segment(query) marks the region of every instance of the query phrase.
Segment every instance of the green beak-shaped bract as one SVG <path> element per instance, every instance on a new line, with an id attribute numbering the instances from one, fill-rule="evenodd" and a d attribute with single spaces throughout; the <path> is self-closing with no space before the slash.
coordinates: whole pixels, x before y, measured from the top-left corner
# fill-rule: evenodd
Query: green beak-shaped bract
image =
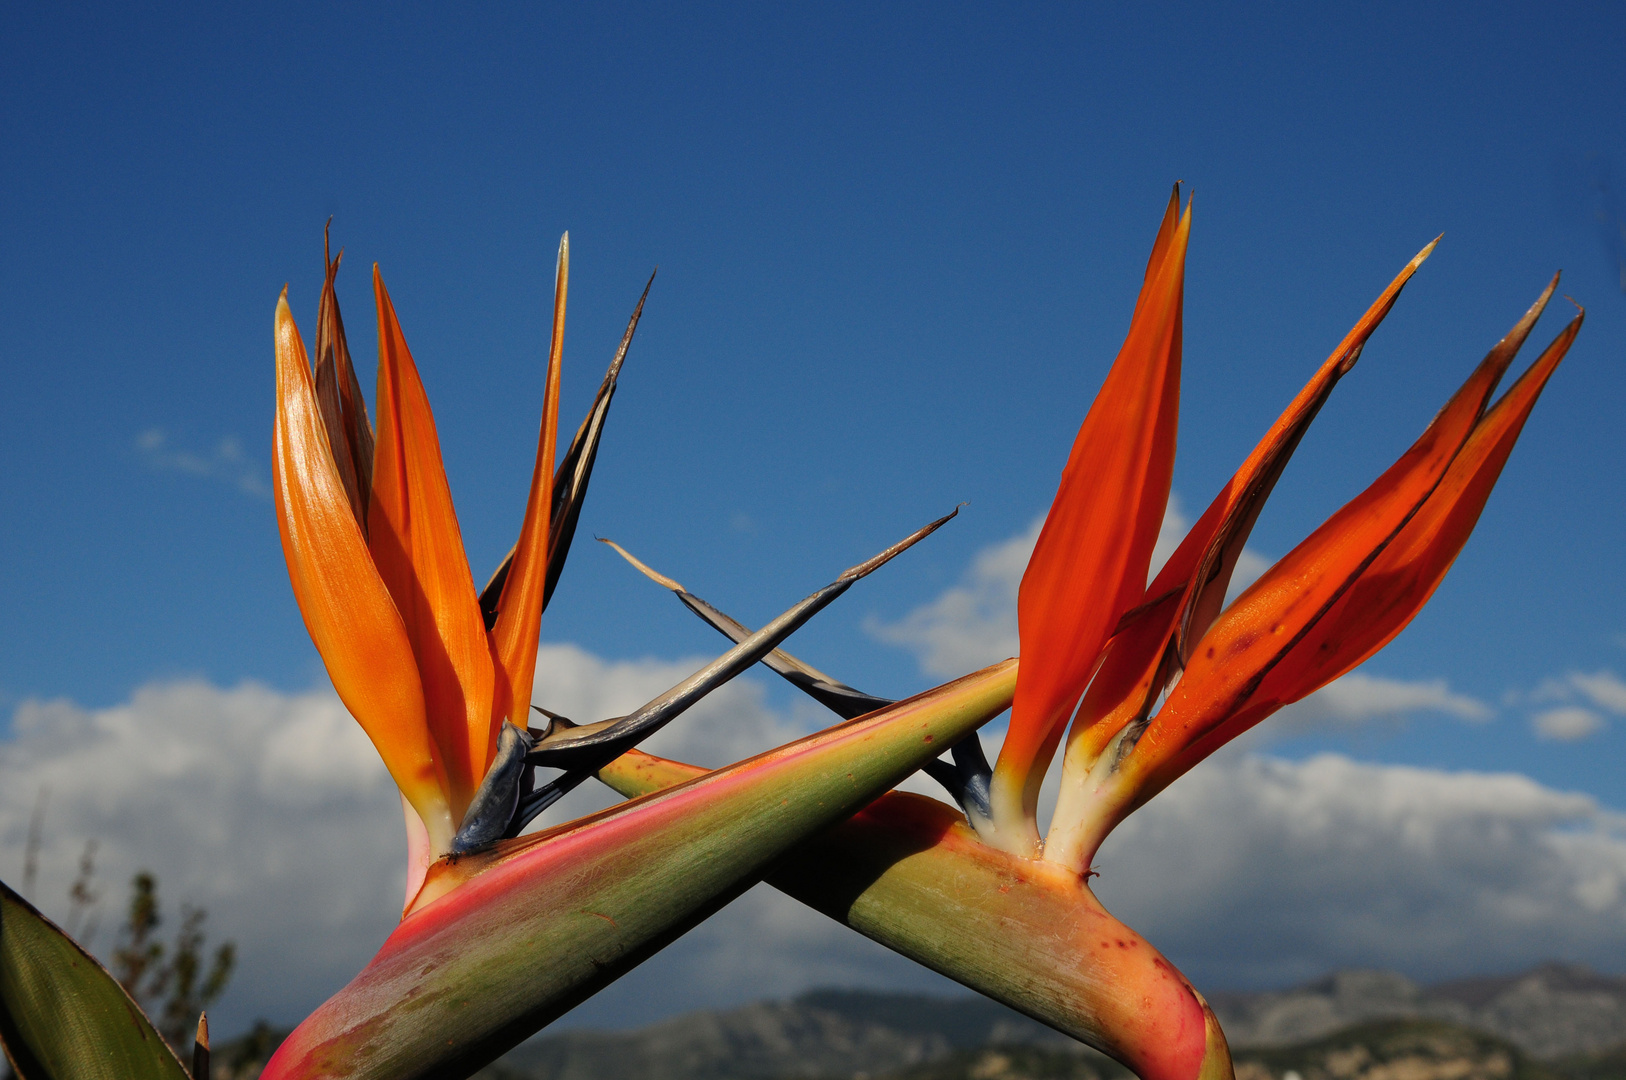
<path id="1" fill-rule="evenodd" d="M 924 694 L 713 773 L 549 831 L 501 843 L 490 853 L 442 860 L 430 869 L 425 895 L 360 975 L 307 1019 L 283 1045 L 264 1072 L 266 1080 L 325 1077 L 390 1078 L 465 1076 L 619 977 L 748 888 L 774 860 L 820 831 L 852 815 L 950 745 L 1010 705 L 1017 663 L 1007 661 Z"/>
<path id="2" fill-rule="evenodd" d="M 983 845 L 958 811 L 934 799 L 892 791 L 844 823 L 811 839 L 773 867 L 764 880 L 778 889 L 888 947 L 1097 1048 L 1125 1064 L 1143 1080 L 1229 1080 L 1233 1071 L 1223 1033 L 1207 1004 L 1178 970 L 1144 939 L 1105 910 L 1082 879 L 1061 868 Z M 601 771 L 598 778 L 620 793 L 636 797 L 702 773 L 698 767 L 632 751 Z"/>

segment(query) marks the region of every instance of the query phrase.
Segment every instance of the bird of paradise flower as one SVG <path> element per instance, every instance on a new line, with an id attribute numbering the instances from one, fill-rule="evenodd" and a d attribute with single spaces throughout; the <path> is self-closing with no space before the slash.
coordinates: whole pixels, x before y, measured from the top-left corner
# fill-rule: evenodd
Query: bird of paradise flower
<path id="1" fill-rule="evenodd" d="M 642 298 L 592 410 L 556 473 L 553 466 L 569 257 L 568 236 L 560 246 L 540 441 L 519 540 L 484 590 L 476 591 L 462 546 L 428 401 L 382 278 L 374 267 L 379 344 L 377 437 L 372 434 L 348 352 L 333 284 L 340 260 L 328 258 L 312 370 L 284 294 L 275 314 L 278 385 L 273 478 L 279 525 L 296 600 L 341 698 L 373 741 L 401 792 L 410 844 L 404 923 L 354 983 L 299 1027 L 270 1064 L 267 1076 L 449 1074 L 493 1057 L 709 913 L 785 848 L 858 809 L 960 737 L 1007 706 L 1015 673 L 1011 664 L 721 772 L 683 791 L 521 838 L 518 833 L 550 802 L 764 655 L 847 588 L 948 520 L 940 519 L 838 577 L 675 687 L 628 716 L 580 725 L 555 716 L 539 731 L 527 723 L 541 616 L 568 549 L 616 376 L 643 307 Z M 421 1003 L 440 994 L 473 1006 L 430 1022 L 391 1003 L 395 987 Z M 358 1022 L 357 1000 L 384 1007 Z M 557 768 L 561 774 L 538 787 L 538 768 Z"/>
<path id="2" fill-rule="evenodd" d="M 1392 281 L 1277 420 L 1148 585 L 1152 553 L 1171 487 L 1182 342 L 1181 312 L 1191 207 L 1180 213 L 1177 185 L 1157 235 L 1125 343 L 1079 432 L 1019 589 L 1020 665 L 1008 735 L 991 770 L 974 735 L 926 769 L 953 793 L 964 816 L 921 796 L 891 793 L 780 864 L 767 881 L 891 948 L 1106 1051 L 1147 1080 L 1227 1076 L 1232 1072 L 1223 1034 L 1202 997 L 1156 949 L 1101 907 L 1088 884 L 1096 851 L 1115 825 L 1225 743 L 1363 662 L 1402 630 L 1433 593 L 1466 541 L 1537 398 L 1580 329 L 1584 312 L 1576 316 L 1498 402 L 1491 395 L 1557 287 L 1554 279 L 1398 462 L 1227 605 L 1224 601 L 1240 554 L 1261 508 L 1309 425 L 1435 244 L 1430 242 Z M 809 694 L 843 714 L 884 705 L 778 649 L 763 661 Z M 642 794 L 694 774 L 693 767 L 633 751 L 600 771 L 599 778 L 624 794 Z M 627 554 L 628 558 L 723 633 L 741 639 L 748 629 Z M 1046 837 L 1037 828 L 1038 789 L 1057 751 L 1063 752 L 1059 798 Z"/>

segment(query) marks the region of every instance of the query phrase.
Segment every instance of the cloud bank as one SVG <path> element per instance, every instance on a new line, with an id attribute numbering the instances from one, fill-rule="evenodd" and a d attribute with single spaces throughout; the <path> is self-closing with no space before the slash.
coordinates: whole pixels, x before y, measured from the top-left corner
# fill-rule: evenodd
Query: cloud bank
<path id="1" fill-rule="evenodd" d="M 1548 957 L 1563 957 L 1618 971 L 1626 964 L 1626 815 L 1602 808 L 1589 796 L 1553 790 L 1523 776 L 1365 764 L 1334 754 L 1298 763 L 1237 755 L 1199 767 L 1128 821 L 1102 850 L 1098 891 L 1108 905 L 1159 945 L 1200 984 L 1270 986 L 1301 980 L 1337 966 L 1390 967 L 1429 979 L 1511 969 Z"/>
<path id="2" fill-rule="evenodd" d="M 1555 956 L 1626 968 L 1626 819 L 1587 797 L 1546 788 L 1524 777 L 1363 764 L 1330 754 L 1297 764 L 1233 751 L 1200 767 L 1127 822 L 1101 852 L 1100 895 L 1205 986 L 1270 985 L 1350 964 L 1395 966 L 1423 978 L 1510 967 Z M 24 703 L 14 713 L 11 738 L 0 742 L 0 873 L 20 884 L 26 829 L 41 784 L 51 789 L 34 898 L 51 916 L 66 918 L 68 886 L 85 839 L 97 838 L 101 908 L 96 951 L 108 952 L 129 877 L 139 867 L 157 871 L 168 912 L 184 901 L 208 907 L 212 939 L 230 936 L 240 945 L 240 975 L 215 1014 L 221 1032 L 238 1031 L 259 1015 L 291 1023 L 349 979 L 390 931 L 400 906 L 402 836 L 396 795 L 372 748 L 328 690 L 284 694 L 252 683 L 229 688 L 184 681 L 150 685 L 112 709 L 87 709 L 66 701 Z M 948 990 L 950 984 L 761 886 L 578 1011 L 568 1022 L 613 1026 L 829 984 Z M 705 764 L 721 764 L 801 734 L 824 721 L 818 714 L 770 709 L 761 685 L 742 679 L 675 723 L 650 748 Z M 623 713 L 690 672 L 697 661 L 607 661 L 570 645 L 548 645 L 539 656 L 539 702 L 579 719 Z M 587 787 L 567 815 L 609 804 L 614 797 Z"/>
<path id="3" fill-rule="evenodd" d="M 48 788 L 38 874 L 30 899 L 61 923 L 75 914 L 67 894 L 86 840 L 96 840 L 97 886 L 101 893 L 93 951 L 107 956 L 123 914 L 129 879 L 139 868 L 155 871 L 172 928 L 182 902 L 207 907 L 211 940 L 236 939 L 240 972 L 215 1017 L 227 1034 L 259 1017 L 294 1021 L 359 971 L 398 919 L 403 883 L 404 836 L 396 790 L 371 745 L 330 689 L 287 695 L 250 682 L 226 689 L 195 680 L 148 685 L 117 707 L 87 710 L 69 701 L 27 701 L 13 712 L 10 738 L 0 742 L 0 874 L 14 887 L 22 886 L 27 828 L 42 788 Z M 622 715 L 689 674 L 704 661 L 605 662 L 571 646 L 544 646 L 537 668 L 538 702 L 578 719 Z M 765 708 L 760 684 L 736 680 L 651 740 L 650 749 L 707 765 L 724 764 L 799 736 L 811 725 Z M 560 820 L 616 802 L 616 796 L 589 783 L 546 818 Z"/>
<path id="4" fill-rule="evenodd" d="M 865 629 L 876 639 L 914 651 L 924 673 L 945 678 L 954 677 L 1018 653 L 1016 592 L 1044 522 L 1042 514 L 1023 533 L 985 548 L 973 560 L 961 583 L 892 624 L 871 618 Z M 1170 498 L 1151 560 L 1151 577 L 1161 568 L 1191 526 L 1176 496 Z M 1248 548 L 1238 560 L 1232 592 L 1245 588 L 1269 566 L 1269 560 Z"/>

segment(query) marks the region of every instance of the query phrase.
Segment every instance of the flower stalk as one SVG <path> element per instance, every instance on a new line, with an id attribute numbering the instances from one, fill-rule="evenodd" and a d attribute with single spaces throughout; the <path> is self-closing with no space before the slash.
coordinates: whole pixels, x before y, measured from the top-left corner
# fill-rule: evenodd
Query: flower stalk
<path id="1" fill-rule="evenodd" d="M 462 1076 L 489 1061 L 618 977 L 738 895 L 784 852 L 866 805 L 949 744 L 1008 707 L 1015 686 L 1015 661 L 1005 662 L 869 716 L 840 725 L 751 759 L 569 824 L 495 845 L 489 852 L 435 864 L 424 887 L 426 901 L 403 921 L 362 973 L 300 1025 L 266 1068 L 266 1080 L 296 1077 L 410 1078 Z"/>
<path id="2" fill-rule="evenodd" d="M 1144 1080 L 1215 1080 L 1232 1076 L 1228 1048 L 1210 1007 L 1178 970 L 1136 932 L 1105 911 L 1084 880 L 1060 867 L 1013 855 L 982 842 L 960 814 L 936 799 L 891 791 L 847 821 L 811 839 L 773 866 L 764 878 L 770 885 L 875 941 L 1109 1054 Z M 600 780 L 631 798 L 705 774 L 700 768 L 633 750 L 599 771 Z"/>
<path id="3" fill-rule="evenodd" d="M 1167 960 L 1102 908 L 1087 885 L 1098 845 L 1126 816 L 1228 740 L 1355 667 L 1400 632 L 1426 602 L 1463 546 L 1535 401 L 1580 329 L 1579 314 L 1494 406 L 1492 393 L 1556 289 L 1556 277 L 1397 463 L 1226 607 L 1230 579 L 1258 514 L 1306 430 L 1435 244 L 1429 244 L 1402 269 L 1284 411 L 1148 586 L 1150 555 L 1169 489 L 1181 347 L 1179 312 L 1190 210 L 1180 215 L 1177 188 L 1158 234 L 1126 343 L 1078 436 L 1017 598 L 1022 657 L 1009 733 L 990 777 L 975 746 L 927 769 L 953 793 L 965 817 L 932 800 L 892 793 L 773 868 L 770 883 L 887 946 L 1100 1048 L 1148 1080 L 1230 1075 L 1229 1054 L 1210 1010 Z M 683 779 L 693 767 L 635 753 L 604 767 L 599 779 L 628 796 Z M 836 711 L 867 696 L 780 651 L 764 663 Z M 1046 838 L 1036 828 L 1037 791 L 1069 721 L 1058 804 Z M 631 560 L 713 626 L 734 639 L 750 631 L 673 581 Z M 991 808 L 973 798 L 979 780 L 991 782 Z"/>

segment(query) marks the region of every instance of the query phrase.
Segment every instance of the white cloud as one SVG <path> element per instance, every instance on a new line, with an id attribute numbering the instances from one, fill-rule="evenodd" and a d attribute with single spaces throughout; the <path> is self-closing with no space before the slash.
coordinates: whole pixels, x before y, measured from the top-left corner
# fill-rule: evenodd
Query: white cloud
<path id="1" fill-rule="evenodd" d="M 1127 820 L 1102 848 L 1096 889 L 1111 910 L 1143 933 L 1202 987 L 1277 986 L 1298 982 L 1340 967 L 1389 967 L 1425 980 L 1512 969 L 1557 957 L 1616 971 L 1626 965 L 1626 816 L 1600 807 L 1588 796 L 1551 789 L 1523 776 L 1367 764 L 1329 753 L 1300 763 L 1231 751 L 1201 765 Z M 772 891 L 759 888 L 582 1009 L 582 1019 L 607 1025 L 647 1007 L 657 988 L 679 982 L 703 1005 L 790 993 L 814 984 L 885 985 L 943 989 L 947 985 Z"/>
<path id="2" fill-rule="evenodd" d="M 765 706 L 763 685 L 750 679 L 737 679 L 711 695 L 642 745 L 647 751 L 711 767 L 724 765 L 789 741 L 835 720 L 811 705 L 785 718 Z M 570 644 L 549 644 L 540 648 L 533 702 L 579 721 L 625 715 L 694 672 L 711 657 L 665 660 L 650 658 L 633 661 L 607 661 Z"/>
<path id="3" fill-rule="evenodd" d="M 1274 564 L 1275 560 L 1258 552 L 1250 547 L 1244 547 L 1243 551 L 1239 554 L 1227 595 L 1227 603 L 1249 586 Z"/>
<path id="4" fill-rule="evenodd" d="M 878 640 L 906 647 L 917 655 L 924 674 L 952 678 L 1018 653 L 1016 593 L 1043 522 L 1040 517 L 1023 533 L 979 552 L 961 584 L 951 587 L 930 603 L 915 609 L 897 623 L 888 624 L 872 619 L 866 623 L 865 630 Z"/>
<path id="5" fill-rule="evenodd" d="M 1022 534 L 984 549 L 975 558 L 963 581 L 893 624 L 870 620 L 865 629 L 877 639 L 906 647 L 915 653 L 925 674 L 941 677 L 956 676 L 1018 653 L 1016 602 L 1018 586 L 1043 522 L 1040 517 Z M 1444 680 L 1398 681 L 1355 672 L 1345 676 L 1283 712 L 1274 725 L 1285 723 L 1301 728 L 1399 718 L 1416 712 L 1440 712 L 1474 721 L 1489 719 L 1493 711 L 1482 702 L 1451 691 Z M 1177 498 L 1170 498 L 1151 563 L 1153 576 L 1172 553 L 1190 526 Z M 1228 593 L 1233 598 L 1272 565 L 1270 559 L 1247 547 L 1239 558 Z M 1622 702 L 1626 704 L 1626 685 L 1618 684 Z"/>
<path id="6" fill-rule="evenodd" d="M 1174 552 L 1192 524 L 1183 511 L 1178 494 L 1171 493 L 1149 564 L 1148 585 Z"/>
<path id="7" fill-rule="evenodd" d="M 38 879 L 32 897 L 47 914 L 60 919 L 68 912 L 67 887 L 86 839 L 96 839 L 101 929 L 92 947 L 104 956 L 110 948 L 132 873 L 144 867 L 158 873 L 162 900 L 172 916 L 182 901 L 209 909 L 211 938 L 232 937 L 240 944 L 240 974 L 227 1004 L 238 1025 L 262 1013 L 282 1020 L 291 1004 L 317 1000 L 356 969 L 390 928 L 390 905 L 402 882 L 402 830 L 394 788 L 365 738 L 330 691 L 287 695 L 250 683 L 226 690 L 196 681 L 145 686 L 123 705 L 90 711 L 67 701 L 26 702 L 14 712 L 11 740 L 0 744 L 0 864 L 17 885 L 27 810 L 41 784 L 50 788 Z"/>
<path id="8" fill-rule="evenodd" d="M 1586 738 L 1603 730 L 1608 724 L 1597 710 L 1626 717 L 1626 684 L 1611 671 L 1601 670 L 1594 673 L 1570 672 L 1561 677 L 1545 679 L 1528 695 L 1514 694 L 1512 700 L 1527 700 L 1533 703 L 1565 703 L 1561 706 L 1532 714 L 1530 718 L 1531 729 L 1540 738 L 1563 741 L 1574 741 Z"/>
<path id="9" fill-rule="evenodd" d="M 1626 716 L 1626 684 L 1610 671 L 1600 671 L 1592 674 L 1572 673 L 1567 677 L 1572 686 L 1594 705 L 1618 716 Z"/>
<path id="10" fill-rule="evenodd" d="M 1328 754 L 1298 764 L 1231 753 L 1197 768 L 1128 820 L 1102 849 L 1098 891 L 1110 908 L 1158 944 L 1202 986 L 1281 985 L 1343 966 L 1392 967 L 1425 979 L 1510 969 L 1556 956 L 1611 970 L 1626 965 L 1626 816 L 1599 807 L 1589 796 L 1549 789 L 1524 776 L 1365 764 Z"/>
<path id="11" fill-rule="evenodd" d="M 1232 751 L 1202 765 L 1125 823 L 1099 858 L 1103 899 L 1207 987 L 1279 983 L 1342 965 L 1394 965 L 1420 977 L 1511 967 L 1552 956 L 1583 958 L 1602 967 L 1626 965 L 1626 820 L 1585 797 L 1545 788 L 1527 778 L 1360 764 L 1334 755 L 1291 764 Z M 97 950 L 108 950 L 129 876 L 142 866 L 157 871 L 168 911 L 185 901 L 208 907 L 213 938 L 233 937 L 241 946 L 241 974 L 215 1016 L 228 1035 L 258 1016 L 292 1022 L 353 975 L 394 925 L 402 879 L 402 840 L 397 797 L 375 753 L 328 690 L 284 694 L 251 683 L 224 690 L 198 681 L 146 686 L 121 706 L 90 710 L 66 701 L 25 703 L 16 710 L 10 740 L 0 741 L 0 869 L 18 885 L 28 820 L 41 782 L 51 787 L 36 898 L 55 918 L 68 914 L 67 889 L 85 838 L 97 837 L 103 899 Z M 616 1026 L 828 984 L 948 989 L 945 981 L 760 886 L 573 1014 L 569 1022 Z M 658 734 L 650 749 L 704 764 L 721 764 L 798 735 L 826 720 L 820 713 L 768 709 L 761 685 L 742 679 Z M 569 645 L 548 645 L 538 658 L 538 702 L 580 720 L 622 714 L 690 672 L 698 661 L 608 661 Z M 564 813 L 578 813 L 614 799 L 589 786 Z"/>
<path id="12" fill-rule="evenodd" d="M 267 499 L 271 493 L 264 470 L 246 460 L 240 440 L 233 436 L 223 437 L 207 454 L 171 447 L 168 435 L 163 429 L 154 427 L 141 432 L 135 442 L 136 448 L 153 469 L 227 481 L 244 493 Z"/>
<path id="13" fill-rule="evenodd" d="M 1492 718 L 1493 710 L 1481 701 L 1452 691 L 1444 679 L 1411 681 L 1389 679 L 1355 671 L 1341 677 L 1299 702 L 1285 708 L 1269 722 L 1275 727 L 1297 730 L 1313 727 L 1360 724 L 1376 720 L 1401 719 L 1420 712 L 1439 712 L 1469 721 L 1484 721 Z"/>
<path id="14" fill-rule="evenodd" d="M 0 872 L 15 887 L 21 886 L 28 821 L 42 784 L 50 789 L 34 899 L 50 917 L 65 922 L 72 913 L 67 892 L 87 839 L 98 840 L 99 931 L 91 946 L 103 956 L 111 949 L 131 875 L 144 867 L 158 874 L 162 899 L 172 918 L 183 902 L 207 907 L 211 941 L 229 937 L 239 943 L 240 973 L 215 1017 L 228 1035 L 261 1015 L 286 1023 L 304 1014 L 358 971 L 397 921 L 403 884 L 404 844 L 398 796 L 374 749 L 329 689 L 287 695 L 249 682 L 227 690 L 195 680 L 148 685 L 117 707 L 90 710 L 64 700 L 24 702 L 13 713 L 10 738 L 0 742 Z M 813 711 L 785 716 L 765 708 L 761 684 L 736 679 L 651 739 L 649 749 L 703 764 L 724 764 L 796 737 L 815 725 Z M 624 714 L 692 672 L 704 660 L 607 662 L 570 645 L 548 645 L 539 652 L 537 702 L 581 720 Z M 616 797 L 590 782 L 547 817 L 556 820 L 615 802 Z"/>
<path id="15" fill-rule="evenodd" d="M 1598 733 L 1605 725 L 1603 718 L 1590 709 L 1580 706 L 1560 706 L 1533 715 L 1530 722 L 1533 731 L 1540 738 L 1558 741 L 1577 741 Z"/>

